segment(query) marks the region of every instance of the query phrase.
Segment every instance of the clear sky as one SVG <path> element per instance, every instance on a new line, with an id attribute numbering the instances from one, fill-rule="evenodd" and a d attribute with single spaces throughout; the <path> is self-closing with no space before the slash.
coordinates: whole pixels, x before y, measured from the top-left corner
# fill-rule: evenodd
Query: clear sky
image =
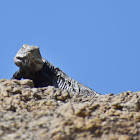
<path id="1" fill-rule="evenodd" d="M 35 45 L 40 47 L 41 54 L 46 59 L 63 70 L 66 74 L 102 94 L 111 93 L 117 94 L 118 93 L 129 90 L 134 91 L 140 91 L 140 14 L 140 0 L 39 0 L 1 0 L 0 3 L 0 65 L 0 79 L 4 78 L 9 79 L 11 78 L 13 74 L 18 68 L 14 63 L 13 59 L 17 51 L 21 48 L 23 44 Z"/>

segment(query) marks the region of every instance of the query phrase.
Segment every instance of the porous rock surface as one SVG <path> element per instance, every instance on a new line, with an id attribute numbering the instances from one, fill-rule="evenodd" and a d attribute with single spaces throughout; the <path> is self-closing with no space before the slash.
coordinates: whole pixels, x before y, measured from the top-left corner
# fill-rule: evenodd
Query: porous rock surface
<path id="1" fill-rule="evenodd" d="M 51 86 L 40 88 L 32 88 L 35 86 L 31 80 L 24 80 L 20 81 L 16 80 L 10 80 L 2 79 L 0 82 L 0 140 L 86 140 L 140 140 L 140 92 L 132 92 L 130 91 L 121 93 L 116 95 L 111 94 L 103 95 L 98 96 L 100 97 L 91 96 L 87 97 L 73 92 L 68 92 L 64 90 L 57 89 Z"/>

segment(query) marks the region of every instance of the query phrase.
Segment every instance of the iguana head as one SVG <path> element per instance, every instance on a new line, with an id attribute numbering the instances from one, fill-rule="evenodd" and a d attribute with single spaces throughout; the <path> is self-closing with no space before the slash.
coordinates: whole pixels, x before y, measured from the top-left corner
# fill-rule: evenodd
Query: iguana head
<path id="1" fill-rule="evenodd" d="M 43 66 L 44 63 L 41 56 L 39 49 L 39 47 L 32 45 L 30 45 L 24 44 L 22 48 L 18 51 L 14 59 L 15 64 L 19 67 L 22 68 L 24 68 L 31 71 L 36 71 L 40 70 Z"/>

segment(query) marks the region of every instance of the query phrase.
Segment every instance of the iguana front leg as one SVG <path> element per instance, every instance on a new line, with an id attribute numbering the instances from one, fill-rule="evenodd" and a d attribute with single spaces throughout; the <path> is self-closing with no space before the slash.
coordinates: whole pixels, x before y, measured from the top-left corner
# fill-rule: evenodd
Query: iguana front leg
<path id="1" fill-rule="evenodd" d="M 21 80 L 22 77 L 20 71 L 18 71 L 20 70 L 16 71 L 11 79 L 14 79 Z"/>

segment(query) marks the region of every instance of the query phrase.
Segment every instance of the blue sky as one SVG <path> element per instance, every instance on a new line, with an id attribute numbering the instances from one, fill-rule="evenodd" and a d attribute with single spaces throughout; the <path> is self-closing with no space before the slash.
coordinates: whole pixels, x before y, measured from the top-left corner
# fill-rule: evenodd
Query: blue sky
<path id="1" fill-rule="evenodd" d="M 14 63 L 13 59 L 16 53 L 22 46 L 24 44 L 34 45 L 39 46 L 42 56 L 56 66 L 60 67 L 66 74 L 102 94 L 111 93 L 117 94 L 118 93 L 129 90 L 134 91 L 140 91 L 140 14 L 140 0 L 131 1 L 133 0 L 54 0 L 26 0 L 22 1 L 16 0 L 1 0 L 0 3 L 0 61 L 1 66 L 0 75 L 0 79 L 4 78 L 9 79 L 11 78 L 13 74 L 18 68 Z"/>

